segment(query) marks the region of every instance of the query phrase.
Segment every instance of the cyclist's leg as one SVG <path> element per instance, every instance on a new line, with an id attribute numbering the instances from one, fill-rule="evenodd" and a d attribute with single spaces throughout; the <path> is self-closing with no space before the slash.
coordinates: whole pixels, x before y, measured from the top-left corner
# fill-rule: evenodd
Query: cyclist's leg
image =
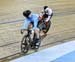
<path id="1" fill-rule="evenodd" d="M 38 28 L 37 27 L 35 31 L 37 38 L 38 40 L 39 38 L 39 33 L 40 29 Z"/>
<path id="2" fill-rule="evenodd" d="M 30 21 L 28 28 L 31 32 L 30 37 L 31 37 L 31 41 L 33 41 L 34 34 L 34 30 L 32 30 L 33 25 Z"/>
<path id="3" fill-rule="evenodd" d="M 39 47 L 39 43 L 40 39 L 39 34 L 40 36 L 39 29 L 38 27 L 35 31 L 36 35 L 35 45 L 37 49 Z"/>
<path id="4" fill-rule="evenodd" d="M 33 26 L 31 23 L 31 21 L 28 26 L 28 30 L 31 30 Z"/>
<path id="5" fill-rule="evenodd" d="M 34 48 L 33 43 L 34 31 L 35 30 L 32 30 L 33 25 L 32 25 L 31 21 L 28 26 L 28 30 L 30 30 L 30 37 L 31 41 L 30 39 L 31 45 L 30 44 L 31 48 Z"/>
<path id="6" fill-rule="evenodd" d="M 32 42 L 33 42 L 34 32 L 34 30 L 31 30 L 31 35 L 30 33 L 31 41 Z"/>

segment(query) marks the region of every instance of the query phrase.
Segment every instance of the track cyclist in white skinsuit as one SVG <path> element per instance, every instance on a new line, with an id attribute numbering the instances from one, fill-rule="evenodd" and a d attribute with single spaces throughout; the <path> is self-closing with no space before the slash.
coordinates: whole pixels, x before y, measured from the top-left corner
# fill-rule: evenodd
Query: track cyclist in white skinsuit
<path id="1" fill-rule="evenodd" d="M 49 20 L 50 22 L 51 17 L 52 19 L 53 13 L 52 9 L 47 6 L 44 6 L 42 11 L 40 15 L 40 17 L 42 17 L 46 18 L 45 22 L 46 24 Z"/>
<path id="2" fill-rule="evenodd" d="M 37 14 L 32 13 L 30 10 L 27 10 L 23 12 L 23 15 L 25 18 L 23 26 L 21 30 L 21 34 L 23 34 L 24 30 L 29 29 L 31 30 L 31 39 L 33 42 L 34 33 L 36 33 L 37 37 L 35 44 L 36 44 L 36 48 L 37 48 L 39 41 L 39 28 L 37 27 L 38 23 L 38 19 L 39 15 Z"/>

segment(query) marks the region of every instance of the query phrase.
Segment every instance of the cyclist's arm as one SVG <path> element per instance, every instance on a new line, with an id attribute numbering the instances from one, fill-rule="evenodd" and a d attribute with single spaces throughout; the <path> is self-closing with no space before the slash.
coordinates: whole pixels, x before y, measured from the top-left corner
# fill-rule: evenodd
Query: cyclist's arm
<path id="1" fill-rule="evenodd" d="M 48 16 L 47 20 L 46 18 L 46 22 L 48 22 L 50 20 L 51 16 Z"/>
<path id="2" fill-rule="evenodd" d="M 24 23 L 22 27 L 22 29 L 27 29 L 27 27 L 29 23 L 28 19 L 26 19 L 25 18 Z"/>

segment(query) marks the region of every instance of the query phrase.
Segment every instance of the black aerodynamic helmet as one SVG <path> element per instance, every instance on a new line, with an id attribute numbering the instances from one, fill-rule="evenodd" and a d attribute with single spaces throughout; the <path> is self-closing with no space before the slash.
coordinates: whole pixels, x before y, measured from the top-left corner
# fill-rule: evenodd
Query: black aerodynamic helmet
<path id="1" fill-rule="evenodd" d="M 30 10 L 26 10 L 23 12 L 23 16 L 27 17 L 28 18 L 31 13 L 31 11 Z"/>
<path id="2" fill-rule="evenodd" d="M 47 6 L 42 7 L 44 8 L 44 10 L 49 7 Z"/>

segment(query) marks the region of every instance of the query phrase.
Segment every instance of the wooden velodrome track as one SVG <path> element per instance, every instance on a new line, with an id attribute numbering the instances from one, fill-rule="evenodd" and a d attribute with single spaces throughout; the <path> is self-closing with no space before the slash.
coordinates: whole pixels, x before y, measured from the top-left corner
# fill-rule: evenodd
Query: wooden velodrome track
<path id="1" fill-rule="evenodd" d="M 48 5 L 49 7 L 53 9 L 54 15 L 51 21 L 52 21 L 52 25 L 49 31 L 47 36 L 46 36 L 42 39 L 42 43 L 40 49 L 40 50 L 43 49 L 50 47 L 54 45 L 62 43 L 62 42 L 66 42 L 68 40 L 74 40 L 75 38 L 75 0 L 28 0 L 30 1 L 26 0 L 11 0 L 13 1 L 8 0 L 4 1 L 6 0 L 0 0 L 1 1 L 0 4 L 0 60 L 2 62 L 8 62 L 8 60 L 13 59 L 17 57 L 18 57 L 22 56 L 20 52 L 20 46 L 21 40 L 23 36 L 23 35 L 20 34 L 20 30 L 22 26 L 24 17 L 22 16 L 22 12 L 26 9 L 30 9 L 34 12 L 36 13 L 40 13 L 41 10 L 44 5 Z M 33 52 L 30 52 L 27 54 L 31 53 Z M 5 59 L 3 60 L 1 60 L 1 59 Z"/>

